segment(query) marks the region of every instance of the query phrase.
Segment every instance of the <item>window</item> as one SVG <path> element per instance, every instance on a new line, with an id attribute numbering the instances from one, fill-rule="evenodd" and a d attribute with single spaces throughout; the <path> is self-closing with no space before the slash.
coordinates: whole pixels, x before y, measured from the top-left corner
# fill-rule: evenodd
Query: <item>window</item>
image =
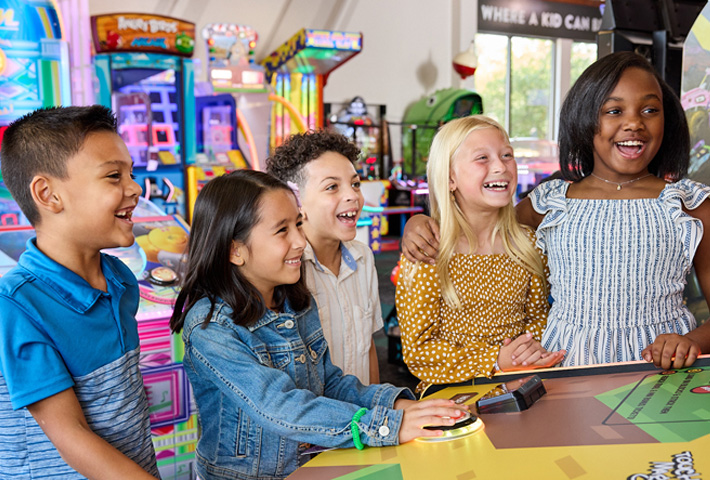
<path id="1" fill-rule="evenodd" d="M 587 67 L 597 59 L 597 45 L 593 43 L 575 42 L 572 45 L 572 49 L 570 63 L 571 63 L 570 74 L 570 84 L 573 84 Z"/>
<path id="2" fill-rule="evenodd" d="M 512 37 L 510 109 L 509 116 L 510 120 L 509 133 L 510 137 L 526 137 L 544 139 L 550 139 L 554 136 L 551 130 L 552 125 L 550 113 L 554 106 L 552 100 L 553 88 L 552 61 L 553 41 L 544 39 L 524 37 Z"/>
<path id="3" fill-rule="evenodd" d="M 488 34 L 476 34 L 476 41 L 478 57 L 478 66 L 474 79 L 477 92 L 482 96 L 484 113 L 504 125 L 511 137 L 536 138 L 546 140 L 555 140 L 557 136 L 554 118 L 561 105 L 555 105 L 555 77 L 560 74 L 554 70 L 556 49 L 554 40 L 542 38 Z M 570 61 L 570 82 L 573 83 L 587 66 L 596 60 L 596 43 L 572 42 Z"/>

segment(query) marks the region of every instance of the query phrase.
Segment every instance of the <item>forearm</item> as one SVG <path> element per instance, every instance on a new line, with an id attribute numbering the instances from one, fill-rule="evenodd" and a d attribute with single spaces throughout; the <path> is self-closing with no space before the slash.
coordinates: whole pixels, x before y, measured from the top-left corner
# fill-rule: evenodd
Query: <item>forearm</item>
<path id="1" fill-rule="evenodd" d="M 68 465 L 89 479 L 123 479 L 128 478 L 142 480 L 155 478 L 146 472 L 135 462 L 127 457 L 97 434 L 89 427 L 73 389 L 71 388 L 27 406 L 28 410 Z"/>
<path id="2" fill-rule="evenodd" d="M 686 336 L 694 341 L 698 344 L 700 349 L 702 353 L 710 353 L 710 321 L 706 321 L 703 325 L 701 325 L 694 330 L 688 333 Z"/>
<path id="3" fill-rule="evenodd" d="M 127 478 L 138 480 L 156 479 L 138 465 L 92 431 L 87 427 L 76 426 L 78 428 L 69 428 L 60 437 L 52 440 L 59 453 L 67 464 L 89 479 L 94 480 L 123 480 Z"/>

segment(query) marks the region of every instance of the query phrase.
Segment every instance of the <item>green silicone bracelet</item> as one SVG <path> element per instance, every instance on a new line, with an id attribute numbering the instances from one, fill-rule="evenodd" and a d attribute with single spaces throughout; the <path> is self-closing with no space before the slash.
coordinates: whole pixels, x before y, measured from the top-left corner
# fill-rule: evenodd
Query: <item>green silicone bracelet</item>
<path id="1" fill-rule="evenodd" d="M 357 424 L 357 422 L 369 411 L 365 408 L 361 408 L 356 412 L 352 418 L 351 423 L 351 429 L 353 440 L 355 447 L 359 450 L 363 450 L 364 446 L 360 438 L 360 433 Z"/>

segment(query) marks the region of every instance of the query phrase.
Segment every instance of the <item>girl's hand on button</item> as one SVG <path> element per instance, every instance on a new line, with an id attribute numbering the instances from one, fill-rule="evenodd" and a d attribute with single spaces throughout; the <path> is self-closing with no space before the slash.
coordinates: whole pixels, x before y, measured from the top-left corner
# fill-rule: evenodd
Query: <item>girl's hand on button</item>
<path id="1" fill-rule="evenodd" d="M 446 399 L 436 399 L 420 401 L 419 402 L 410 400 L 401 399 L 396 401 L 394 407 L 404 411 L 402 423 L 399 434 L 399 439 L 400 443 L 405 443 L 419 437 L 435 437 L 443 435 L 443 431 L 423 429 L 422 427 L 442 425 L 449 426 L 453 424 L 466 413 L 468 413 L 468 408 L 464 405 L 458 405 L 454 401 Z"/>

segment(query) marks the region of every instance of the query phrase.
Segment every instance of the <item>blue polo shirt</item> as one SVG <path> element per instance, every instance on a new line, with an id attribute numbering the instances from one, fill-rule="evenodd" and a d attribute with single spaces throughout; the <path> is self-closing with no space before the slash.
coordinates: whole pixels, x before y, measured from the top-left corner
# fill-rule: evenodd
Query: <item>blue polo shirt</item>
<path id="1" fill-rule="evenodd" d="M 147 401 L 138 364 L 139 352 L 137 325 L 135 320 L 139 299 L 138 283 L 130 270 L 117 258 L 102 254 L 101 265 L 107 284 L 107 293 L 93 288 L 81 277 L 43 254 L 31 239 L 17 266 L 0 279 L 0 433 L 0 463 L 4 478 L 44 478 L 61 474 L 63 478 L 83 478 L 66 465 L 25 407 L 33 403 L 73 387 L 92 430 L 156 476 L 155 455 L 151 441 Z"/>

